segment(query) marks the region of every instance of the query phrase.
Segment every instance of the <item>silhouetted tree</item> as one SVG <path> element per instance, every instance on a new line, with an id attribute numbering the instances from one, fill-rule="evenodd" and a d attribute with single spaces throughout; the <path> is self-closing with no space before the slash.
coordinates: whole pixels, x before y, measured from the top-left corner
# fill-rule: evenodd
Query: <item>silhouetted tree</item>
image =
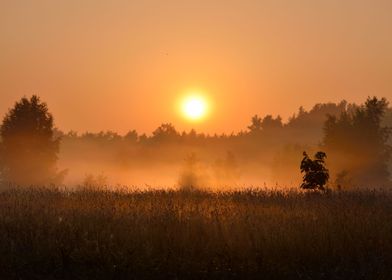
<path id="1" fill-rule="evenodd" d="M 199 136 L 195 129 L 191 129 L 188 134 L 186 131 L 183 131 L 181 134 L 181 143 L 194 145 L 195 144 L 198 142 L 199 138 Z"/>
<path id="2" fill-rule="evenodd" d="M 124 140 L 129 143 L 136 143 L 138 140 L 138 134 L 136 130 L 132 130 L 130 131 L 124 136 Z"/>
<path id="3" fill-rule="evenodd" d="M 264 145 L 269 146 L 271 141 L 276 141 L 276 138 L 280 138 L 280 133 L 283 126 L 282 120 L 280 116 L 274 118 L 270 115 L 266 115 L 264 118 L 260 118 L 257 114 L 253 118 L 252 116 L 251 124 L 252 125 L 248 126 L 250 136 L 260 138 L 257 140 L 263 140 L 256 145 Z M 237 136 L 233 134 L 229 138 L 233 139 Z"/>
<path id="4" fill-rule="evenodd" d="M 332 156 L 337 165 L 338 172 L 345 171 L 345 177 L 350 179 L 354 185 L 358 185 L 369 186 L 374 184 L 379 186 L 390 184 L 389 177 L 388 164 L 391 154 L 391 148 L 388 143 L 390 132 L 390 128 L 382 126 L 382 121 L 389 102 L 384 98 L 380 99 L 369 97 L 365 104 L 344 112 L 338 117 L 330 116 L 325 124 L 324 131 L 324 147 Z"/>
<path id="5" fill-rule="evenodd" d="M 148 138 L 146 134 L 144 133 L 137 138 L 139 138 L 139 142 L 143 144 L 145 144 L 148 140 Z"/>
<path id="6" fill-rule="evenodd" d="M 311 110 L 307 111 L 301 106 L 298 113 L 289 119 L 288 123 L 284 126 L 285 134 L 287 135 L 286 139 L 291 143 L 298 143 L 302 145 L 318 145 L 323 136 L 323 126 L 329 115 L 332 116 L 338 116 L 347 109 L 347 108 L 352 105 L 348 105 L 346 101 L 342 101 L 339 103 L 330 103 L 318 104 L 314 105 Z"/>
<path id="7" fill-rule="evenodd" d="M 170 141 L 175 139 L 179 137 L 180 135 L 175 128 L 171 123 L 164 123 L 156 129 L 153 133 L 153 139 L 157 140 L 158 141 Z"/>
<path id="8" fill-rule="evenodd" d="M 261 119 L 258 115 L 254 115 L 251 120 L 251 125 L 247 127 L 250 131 L 250 133 L 257 133 L 261 131 L 262 129 L 262 117 Z"/>
<path id="9" fill-rule="evenodd" d="M 2 140 L 3 160 L 2 170 L 5 181 L 21 185 L 32 185 L 52 183 L 58 183 L 65 174 L 63 172 L 57 175 L 56 170 L 57 155 L 59 151 L 59 138 L 54 138 L 53 119 L 52 115 L 48 111 L 47 104 L 40 101 L 39 97 L 34 95 L 29 99 L 24 97 L 7 113 L 3 120 L 0 132 Z"/>
<path id="10" fill-rule="evenodd" d="M 327 168 L 326 170 L 325 163 L 326 154 L 320 151 L 315 154 L 314 159 L 312 159 L 308 156 L 306 152 L 303 153 L 304 158 L 302 160 L 300 165 L 301 173 L 304 173 L 303 178 L 303 182 L 300 187 L 303 189 L 318 190 L 325 191 L 325 186 L 329 178 L 329 172 Z"/>
<path id="11" fill-rule="evenodd" d="M 283 127 L 282 120 L 280 116 L 277 116 L 274 120 L 273 116 L 269 115 L 266 115 L 263 119 L 261 125 L 263 131 L 273 131 L 275 130 Z"/>

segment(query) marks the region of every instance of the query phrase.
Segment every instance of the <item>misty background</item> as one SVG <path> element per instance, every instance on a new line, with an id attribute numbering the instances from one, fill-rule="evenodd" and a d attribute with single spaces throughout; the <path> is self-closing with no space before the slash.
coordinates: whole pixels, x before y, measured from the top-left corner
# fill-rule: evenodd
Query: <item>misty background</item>
<path id="1" fill-rule="evenodd" d="M 389 161 L 388 146 L 391 142 L 388 129 L 392 124 L 392 110 L 385 99 L 369 99 L 363 104 L 355 104 L 344 101 L 337 103 L 319 103 L 309 110 L 300 107 L 287 122 L 283 122 L 279 115 L 252 116 L 249 120 L 249 125 L 239 132 L 228 134 L 206 134 L 195 131 L 178 131 L 173 124 L 164 123 L 147 136 L 131 129 L 125 136 L 112 131 L 78 133 L 73 131 L 65 132 L 55 128 L 54 137 L 61 139 L 58 167 L 67 171 L 63 184 L 73 186 L 84 184 L 98 185 L 125 186 L 136 188 L 173 188 L 188 186 L 221 190 L 248 187 L 298 187 L 302 179 L 299 168 L 303 150 L 311 154 L 321 149 L 327 152 L 327 166 L 331 172 L 330 187 L 342 186 L 346 188 L 357 187 L 380 187 L 389 186 L 389 171 L 392 167 Z M 376 129 L 386 132 L 385 145 L 378 142 L 377 131 L 372 131 L 373 127 L 357 128 L 356 124 L 366 125 L 365 119 L 361 121 L 361 114 L 371 114 L 373 106 L 379 109 L 380 125 Z M 377 173 L 385 167 L 379 166 L 374 168 L 367 165 L 375 160 L 376 163 L 387 163 L 385 174 Z M 339 137 L 339 126 L 350 120 L 351 115 L 351 131 L 346 127 Z M 384 154 L 388 157 L 382 160 L 377 159 L 377 153 Z M 372 134 L 377 139 L 372 142 Z M 349 150 L 345 142 L 353 149 Z M 367 177 L 363 174 L 374 174 Z"/>

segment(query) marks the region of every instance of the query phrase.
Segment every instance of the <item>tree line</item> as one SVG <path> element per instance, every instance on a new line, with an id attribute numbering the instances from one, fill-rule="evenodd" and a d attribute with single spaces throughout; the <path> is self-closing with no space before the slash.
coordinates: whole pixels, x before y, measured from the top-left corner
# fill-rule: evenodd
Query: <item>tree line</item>
<path id="1" fill-rule="evenodd" d="M 154 147 L 186 145 L 202 147 L 206 146 L 227 144 L 235 152 L 250 156 L 259 153 L 260 160 L 278 144 L 283 147 L 296 143 L 301 145 L 298 149 L 312 147 L 325 151 L 328 155 L 329 164 L 333 164 L 336 171 L 335 181 L 337 185 L 345 187 L 362 185 L 367 186 L 390 186 L 390 175 L 389 170 L 391 153 L 389 124 L 392 124 L 392 112 L 385 98 L 370 97 L 361 105 L 350 104 L 345 101 L 338 103 L 316 104 L 309 112 L 302 108 L 285 123 L 280 116 L 253 116 L 247 129 L 237 133 L 214 135 L 199 133 L 194 130 L 187 132 L 180 132 L 170 123 L 161 124 L 151 135 L 139 134 L 133 129 L 123 136 L 113 132 L 87 133 L 79 134 L 73 131 L 65 133 L 55 128 L 53 118 L 46 103 L 41 101 L 37 95 L 30 98 L 24 97 L 15 104 L 4 117 L 0 130 L 1 141 L 0 148 L 0 173 L 2 181 L 23 185 L 59 184 L 66 175 L 66 170 L 58 170 L 56 166 L 62 142 L 85 142 L 94 143 L 101 147 L 119 145 L 123 147 L 137 146 L 142 147 Z M 300 154 L 295 149 L 296 157 L 300 159 Z"/>

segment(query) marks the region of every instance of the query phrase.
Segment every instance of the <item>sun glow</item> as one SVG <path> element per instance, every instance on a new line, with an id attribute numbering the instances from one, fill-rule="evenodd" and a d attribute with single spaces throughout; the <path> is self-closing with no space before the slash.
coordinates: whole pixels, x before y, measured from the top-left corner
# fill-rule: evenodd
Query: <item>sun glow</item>
<path id="1" fill-rule="evenodd" d="M 190 95 L 183 100 L 182 105 L 182 111 L 185 117 L 191 120 L 199 120 L 205 117 L 206 116 L 208 107 L 207 102 L 202 96 L 196 95 Z"/>

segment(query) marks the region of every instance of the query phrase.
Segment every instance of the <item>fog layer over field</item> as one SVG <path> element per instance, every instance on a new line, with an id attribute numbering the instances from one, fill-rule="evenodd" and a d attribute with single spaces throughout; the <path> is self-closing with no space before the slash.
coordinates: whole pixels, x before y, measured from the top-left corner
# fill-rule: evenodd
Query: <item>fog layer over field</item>
<path id="1" fill-rule="evenodd" d="M 166 123 L 161 125 L 150 135 L 140 135 L 134 130 L 125 135 L 119 135 L 115 132 L 81 133 L 57 131 L 57 135 L 62 137 L 58 165 L 60 169 L 69 169 L 64 181 L 65 185 L 125 185 L 137 188 L 161 188 L 196 187 L 222 190 L 227 189 L 255 186 L 262 187 L 295 187 L 300 184 L 301 178 L 299 166 L 304 150 L 311 154 L 319 150 L 327 151 L 327 166 L 331 171 L 330 187 L 341 185 L 348 188 L 365 184 L 370 188 L 373 183 L 380 187 L 388 185 L 388 181 L 376 179 L 382 167 L 370 166 L 372 161 L 377 159 L 380 148 L 369 140 L 379 132 L 366 127 L 369 124 L 364 121 L 358 125 L 358 120 L 363 112 L 368 112 L 373 107 L 351 104 L 344 101 L 338 103 L 318 104 L 308 111 L 301 108 L 287 122 L 283 122 L 279 116 L 256 116 L 250 118 L 249 125 L 242 131 L 228 135 L 207 135 L 194 131 L 180 132 L 176 130 L 174 125 Z M 381 122 L 383 126 L 392 124 L 392 110 L 385 105 Z M 370 174 L 360 182 L 352 177 L 364 173 Z M 362 144 L 358 132 L 362 133 L 364 139 Z M 346 128 L 340 128 L 346 124 Z"/>

